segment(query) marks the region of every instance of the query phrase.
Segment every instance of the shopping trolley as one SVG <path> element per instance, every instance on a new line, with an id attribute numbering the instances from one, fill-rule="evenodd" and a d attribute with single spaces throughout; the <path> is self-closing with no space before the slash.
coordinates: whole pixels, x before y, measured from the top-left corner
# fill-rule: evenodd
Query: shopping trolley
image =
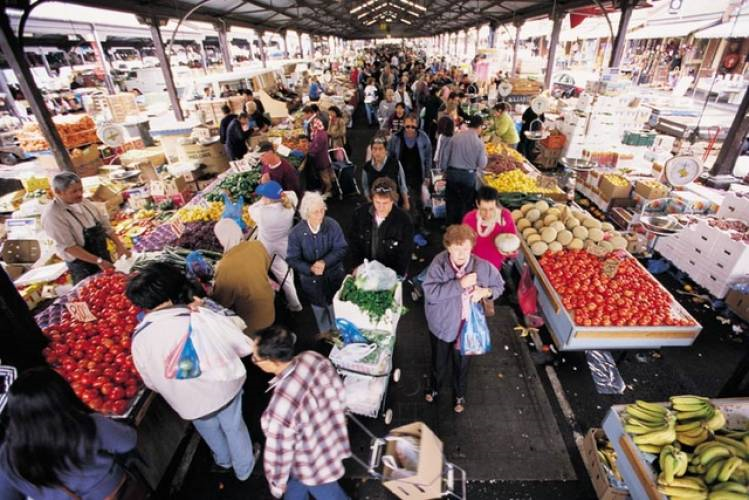
<path id="1" fill-rule="evenodd" d="M 362 458 L 353 453 L 351 458 L 365 469 L 368 475 L 384 484 L 399 498 L 404 499 L 413 498 L 412 493 L 417 492 L 423 494 L 428 489 L 434 488 L 440 491 L 435 493 L 434 498 L 451 498 L 462 500 L 467 499 L 467 474 L 465 470 L 457 465 L 445 460 L 444 453 L 439 456 L 441 464 L 436 467 L 442 473 L 429 479 L 431 482 L 420 483 L 417 479 L 408 478 L 394 479 L 391 474 L 392 471 L 382 459 L 388 454 L 388 445 L 391 440 L 398 437 L 392 434 L 384 438 L 376 436 L 359 420 L 351 412 L 347 412 L 348 419 L 360 427 L 370 439 L 369 451 L 370 455 L 366 458 Z"/>
<path id="2" fill-rule="evenodd" d="M 361 194 L 358 184 L 355 177 L 355 166 L 349 159 L 347 153 L 343 147 L 329 149 L 329 153 L 331 160 L 331 164 L 334 174 L 334 179 L 339 195 L 339 199 L 342 200 L 344 196 L 351 194 Z M 337 152 L 343 152 L 343 160 L 339 160 L 335 158 Z"/>

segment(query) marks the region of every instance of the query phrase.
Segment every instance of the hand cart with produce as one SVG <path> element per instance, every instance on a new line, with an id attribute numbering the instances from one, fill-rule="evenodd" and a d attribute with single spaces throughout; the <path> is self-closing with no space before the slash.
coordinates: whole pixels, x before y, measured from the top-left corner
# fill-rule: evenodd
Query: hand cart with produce
<path id="1" fill-rule="evenodd" d="M 446 180 L 444 172 L 438 169 L 431 169 L 430 173 L 431 181 L 428 193 L 429 196 L 424 195 L 424 206 L 430 210 L 431 217 L 437 219 L 443 219 L 446 215 Z"/>
<path id="2" fill-rule="evenodd" d="M 462 500 L 467 499 L 467 472 L 457 465 L 445 460 L 442 441 L 422 422 L 415 422 L 392 429 L 385 438 L 377 437 L 350 412 L 347 416 L 370 437 L 369 457 L 363 458 L 352 453 L 352 458 L 365 469 L 370 476 L 380 481 L 384 487 L 400 499 L 416 499 L 451 498 Z"/>

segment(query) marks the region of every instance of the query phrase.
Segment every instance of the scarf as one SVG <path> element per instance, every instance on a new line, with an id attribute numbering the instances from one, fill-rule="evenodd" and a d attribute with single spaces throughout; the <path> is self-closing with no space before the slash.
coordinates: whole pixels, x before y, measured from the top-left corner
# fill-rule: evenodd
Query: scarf
<path id="1" fill-rule="evenodd" d="M 489 236 L 495 228 L 498 221 L 497 213 L 495 211 L 494 217 L 487 221 L 483 221 L 477 209 L 476 214 L 476 228 L 478 236 L 484 238 Z M 486 229 L 482 229 L 483 226 Z"/>
<path id="2" fill-rule="evenodd" d="M 470 299 L 473 286 L 468 288 L 464 288 L 461 297 L 461 329 L 462 327 L 462 323 L 468 319 L 471 305 Z M 448 258 L 451 266 L 455 272 L 455 277 L 459 280 L 467 274 L 468 274 L 468 270 L 472 257 L 469 257 L 467 261 L 459 268 L 453 261 L 451 257 Z"/>

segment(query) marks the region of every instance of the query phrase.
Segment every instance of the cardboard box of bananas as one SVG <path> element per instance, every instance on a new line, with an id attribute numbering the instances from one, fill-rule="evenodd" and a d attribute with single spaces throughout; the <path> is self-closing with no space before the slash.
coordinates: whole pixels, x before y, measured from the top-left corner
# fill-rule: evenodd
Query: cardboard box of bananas
<path id="1" fill-rule="evenodd" d="M 658 455 L 657 466 L 660 472 L 657 479 L 657 490 L 672 499 L 699 499 L 720 500 L 749 499 L 749 429 L 734 430 L 726 428 L 726 417 L 708 398 L 686 395 L 670 397 L 670 406 L 642 401 L 627 406 L 623 419 L 625 431 L 631 435 L 634 442 L 642 452 Z"/>

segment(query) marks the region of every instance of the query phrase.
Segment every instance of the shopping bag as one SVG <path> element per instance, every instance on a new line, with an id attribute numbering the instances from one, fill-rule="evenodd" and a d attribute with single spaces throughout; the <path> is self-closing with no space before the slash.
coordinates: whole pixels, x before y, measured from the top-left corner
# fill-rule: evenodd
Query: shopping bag
<path id="1" fill-rule="evenodd" d="M 464 323 L 461 333 L 460 346 L 462 356 L 479 355 L 484 354 L 491 351 L 491 340 L 488 326 L 481 303 L 471 303 L 471 307 L 468 318 Z"/>
<path id="2" fill-rule="evenodd" d="M 369 261 L 365 259 L 364 263 L 357 270 L 355 281 L 356 286 L 362 290 L 371 291 L 378 291 L 391 290 L 397 285 L 398 281 L 397 275 L 395 271 L 385 266 L 381 263 L 375 260 Z"/>
<path id="3" fill-rule="evenodd" d="M 191 321 L 193 330 L 192 341 L 196 351 L 200 357 L 202 379 L 220 381 L 235 380 L 244 376 L 246 372 L 244 366 L 227 336 L 226 332 L 233 330 L 241 334 L 237 327 L 229 317 L 214 313 L 201 307 L 199 311 L 191 313 Z"/>
<path id="4" fill-rule="evenodd" d="M 524 315 L 529 315 L 536 314 L 537 310 L 537 291 L 534 285 L 530 269 L 527 265 L 524 265 L 522 270 L 521 277 L 518 287 L 517 293 L 518 297 L 518 303 Z"/>
<path id="5" fill-rule="evenodd" d="M 222 214 L 222 218 L 226 218 L 234 220 L 244 232 L 247 227 L 242 218 L 244 205 L 244 201 L 243 196 L 240 196 L 238 200 L 234 201 L 230 199 L 228 194 L 225 191 L 223 194 L 224 210 Z"/>
<path id="6" fill-rule="evenodd" d="M 165 378 L 172 379 L 187 379 L 196 378 L 201 375 L 201 371 L 200 360 L 195 349 L 192 339 L 193 327 L 191 318 L 187 333 L 173 349 L 169 353 L 165 365 Z"/>

